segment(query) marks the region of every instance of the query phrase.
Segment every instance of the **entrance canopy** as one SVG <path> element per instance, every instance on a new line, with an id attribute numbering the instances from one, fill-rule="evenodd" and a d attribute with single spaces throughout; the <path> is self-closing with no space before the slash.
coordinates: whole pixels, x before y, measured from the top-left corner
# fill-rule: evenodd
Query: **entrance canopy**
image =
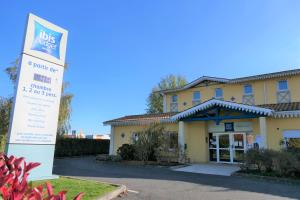
<path id="1" fill-rule="evenodd" d="M 170 120 L 175 121 L 202 121 L 213 120 L 217 122 L 217 123 L 222 120 L 227 119 L 233 119 L 252 118 L 256 118 L 262 116 L 272 116 L 274 111 L 274 110 L 266 108 L 255 106 L 237 103 L 214 99 L 212 99 L 205 102 L 186 110 L 175 115 L 170 118 Z"/>

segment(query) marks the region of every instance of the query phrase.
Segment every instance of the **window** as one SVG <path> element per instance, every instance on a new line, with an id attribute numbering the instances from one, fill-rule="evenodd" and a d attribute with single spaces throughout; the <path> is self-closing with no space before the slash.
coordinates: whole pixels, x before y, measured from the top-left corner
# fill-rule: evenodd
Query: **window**
<path id="1" fill-rule="evenodd" d="M 280 80 L 279 82 L 278 80 L 277 93 L 277 102 L 280 103 L 287 103 L 291 102 L 291 94 L 289 90 L 288 89 L 288 84 L 287 80 Z"/>
<path id="2" fill-rule="evenodd" d="M 284 144 L 287 149 L 291 150 L 295 150 L 299 151 L 300 149 L 300 130 L 287 130 L 283 132 Z"/>
<path id="3" fill-rule="evenodd" d="M 138 133 L 133 132 L 132 135 L 132 141 L 133 143 L 137 141 L 138 139 Z"/>
<path id="4" fill-rule="evenodd" d="M 177 95 L 172 95 L 171 100 L 172 103 L 177 103 L 178 97 Z"/>
<path id="5" fill-rule="evenodd" d="M 244 85 L 244 90 L 243 101 L 241 101 L 245 104 L 252 105 L 254 105 L 254 97 L 253 92 L 252 85 L 248 84 L 246 85 Z"/>
<path id="6" fill-rule="evenodd" d="M 281 91 L 287 91 L 288 89 L 288 84 L 287 80 L 282 80 L 278 81 L 278 90 Z"/>
<path id="7" fill-rule="evenodd" d="M 170 112 L 178 112 L 178 106 L 177 102 L 178 100 L 178 96 L 176 95 L 172 95 L 171 98 L 170 108 Z"/>
<path id="8" fill-rule="evenodd" d="M 193 97 L 192 104 L 195 105 L 199 104 L 201 101 L 200 102 L 201 96 L 201 95 L 200 91 L 194 91 L 193 93 Z"/>
<path id="9" fill-rule="evenodd" d="M 176 150 L 178 146 L 178 136 L 177 132 L 169 132 L 169 150 Z"/>
<path id="10" fill-rule="evenodd" d="M 252 85 L 245 85 L 244 88 L 244 94 L 247 95 L 251 95 L 253 91 L 252 90 Z"/>
<path id="11" fill-rule="evenodd" d="M 223 90 L 220 88 L 216 88 L 215 91 L 215 98 L 223 98 Z"/>
<path id="12" fill-rule="evenodd" d="M 193 94 L 193 101 L 200 101 L 201 96 L 200 95 L 200 91 L 194 91 Z"/>

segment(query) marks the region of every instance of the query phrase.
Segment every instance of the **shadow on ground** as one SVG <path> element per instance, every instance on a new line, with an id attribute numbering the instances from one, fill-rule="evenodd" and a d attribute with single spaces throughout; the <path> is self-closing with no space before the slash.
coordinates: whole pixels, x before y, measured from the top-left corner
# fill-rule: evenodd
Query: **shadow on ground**
<path id="1" fill-rule="evenodd" d="M 176 191 L 176 188 L 180 188 L 180 182 L 184 182 L 207 186 L 220 187 L 220 190 L 225 191 L 245 191 L 257 193 L 273 195 L 279 197 L 284 197 L 296 199 L 300 199 L 300 185 L 291 185 L 263 180 L 244 178 L 246 177 L 228 177 L 213 175 L 198 174 L 173 171 L 165 167 L 147 166 L 136 166 L 113 163 L 99 162 L 95 161 L 94 157 L 86 157 L 82 158 L 76 158 L 56 159 L 54 166 L 54 174 L 69 176 L 100 178 L 111 178 L 113 181 L 117 179 L 119 184 L 127 179 L 162 180 L 172 181 L 172 186 Z M 178 186 L 175 185 L 179 182 Z"/>

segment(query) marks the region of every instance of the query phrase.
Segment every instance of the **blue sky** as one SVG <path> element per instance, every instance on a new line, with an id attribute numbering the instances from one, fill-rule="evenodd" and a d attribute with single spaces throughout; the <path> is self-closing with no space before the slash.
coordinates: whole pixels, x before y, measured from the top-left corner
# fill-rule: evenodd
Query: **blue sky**
<path id="1" fill-rule="evenodd" d="M 66 72 L 64 79 L 71 83 L 68 91 L 74 94 L 72 119 L 71 120 L 72 129 L 83 130 L 88 133 L 109 133 L 109 128 L 102 125 L 103 121 L 126 115 L 144 113 L 146 108 L 146 99 L 153 86 L 163 77 L 171 73 L 184 76 L 190 81 L 203 75 L 216 76 L 230 78 L 297 68 L 300 68 L 300 1 L 253 1 L 199 1 L 153 0 L 149 1 L 127 0 L 100 1 L 96 0 L 78 1 L 14 1 L 2 0 L 0 8 L 0 23 L 1 27 L 0 38 L 0 96 L 13 95 L 13 89 L 7 77 L 3 71 L 20 53 L 22 44 L 27 14 L 30 12 L 69 30 L 67 57 L 69 68 Z"/>

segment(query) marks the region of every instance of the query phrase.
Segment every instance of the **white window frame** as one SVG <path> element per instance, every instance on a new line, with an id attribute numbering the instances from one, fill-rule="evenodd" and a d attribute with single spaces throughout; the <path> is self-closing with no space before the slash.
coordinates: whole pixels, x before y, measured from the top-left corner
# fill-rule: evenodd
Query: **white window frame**
<path id="1" fill-rule="evenodd" d="M 215 88 L 215 92 L 214 90 L 215 94 L 216 95 L 214 95 L 216 99 L 220 99 L 223 98 L 224 94 L 223 89 L 221 88 Z M 222 91 L 222 96 L 218 97 L 217 96 L 217 91 L 218 89 Z"/>
<path id="2" fill-rule="evenodd" d="M 281 80 L 277 81 L 277 91 L 281 92 L 282 90 L 282 92 L 285 91 L 289 91 L 289 87 L 288 80 L 284 79 L 285 80 Z M 283 81 L 286 81 L 287 85 L 287 89 L 282 89 L 284 90 L 280 89 L 280 88 L 279 84 L 280 85 L 279 83 Z"/>
<path id="3" fill-rule="evenodd" d="M 171 141 L 171 134 L 177 135 L 177 141 L 178 139 L 178 132 L 174 131 L 168 131 L 167 133 L 169 142 L 168 147 L 169 145 L 168 149 L 170 152 L 174 152 L 177 148 L 178 150 L 178 144 L 177 147 L 173 148 L 170 147 Z"/>
<path id="4" fill-rule="evenodd" d="M 244 95 L 253 95 L 253 88 L 251 84 L 245 84 L 243 88 L 244 92 Z M 249 86 L 251 87 L 251 93 L 246 93 L 245 87 L 246 87 Z"/>

